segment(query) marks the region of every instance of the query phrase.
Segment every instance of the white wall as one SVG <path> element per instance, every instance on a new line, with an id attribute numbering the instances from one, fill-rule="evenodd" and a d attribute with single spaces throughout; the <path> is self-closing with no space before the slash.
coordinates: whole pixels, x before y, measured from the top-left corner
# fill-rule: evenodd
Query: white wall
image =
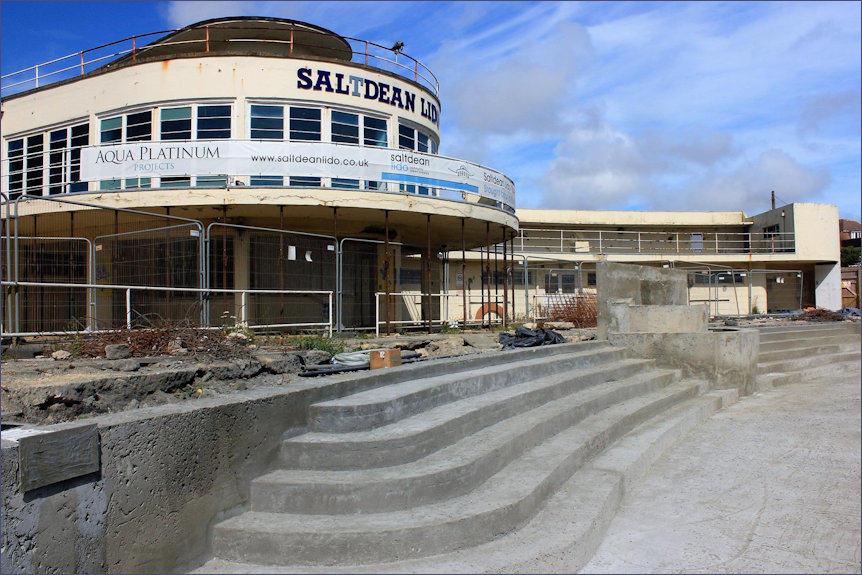
<path id="1" fill-rule="evenodd" d="M 836 264 L 819 264 L 815 265 L 815 302 L 817 307 L 832 310 L 838 310 L 842 308 L 841 284 L 841 272 L 840 263 Z"/>

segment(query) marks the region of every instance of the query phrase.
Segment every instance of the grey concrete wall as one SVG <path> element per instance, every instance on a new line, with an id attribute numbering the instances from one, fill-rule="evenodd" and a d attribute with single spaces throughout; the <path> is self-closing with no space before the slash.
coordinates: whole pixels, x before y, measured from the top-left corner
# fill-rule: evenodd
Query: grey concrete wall
<path id="1" fill-rule="evenodd" d="M 714 389 L 737 389 L 740 395 L 751 394 L 755 389 L 759 348 L 759 332 L 754 329 L 742 329 L 724 328 L 723 330 L 700 333 L 609 333 L 609 341 L 614 345 L 629 347 L 638 356 L 656 359 L 660 365 L 681 369 L 684 376 L 707 379 Z"/>
<path id="2" fill-rule="evenodd" d="M 3 538 L 2 571 L 6 573 L 90 573 L 169 572 L 189 564 L 208 550 L 210 528 L 215 518 L 247 501 L 249 481 L 267 469 L 284 430 L 302 423 L 312 390 L 290 394 L 270 391 L 246 392 L 230 401 L 200 400 L 192 404 L 164 406 L 95 418 L 99 429 L 101 471 L 24 492 L 19 488 L 19 445 L 4 440 L 2 450 L 2 489 Z M 45 426 L 46 431 L 60 426 Z"/>
<path id="3" fill-rule="evenodd" d="M 702 333 L 706 331 L 708 326 L 708 309 L 706 305 L 630 305 L 628 300 L 616 300 L 607 303 L 611 319 L 608 324 L 609 332 L 687 333 Z"/>
<path id="4" fill-rule="evenodd" d="M 622 305 L 645 306 L 686 306 L 688 302 L 687 273 L 683 270 L 606 262 L 596 263 L 598 297 L 597 306 L 597 339 L 607 339 L 608 332 L 626 331 L 618 328 L 621 317 L 622 310 L 613 310 L 612 307 Z"/>

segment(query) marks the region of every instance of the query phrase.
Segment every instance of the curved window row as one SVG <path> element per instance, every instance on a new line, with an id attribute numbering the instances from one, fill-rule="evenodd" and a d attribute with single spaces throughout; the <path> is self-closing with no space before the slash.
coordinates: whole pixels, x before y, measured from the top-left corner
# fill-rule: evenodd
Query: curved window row
<path id="1" fill-rule="evenodd" d="M 89 123 L 81 123 L 58 129 L 48 129 L 7 141 L 8 187 L 12 199 L 22 194 L 43 195 L 88 191 L 91 186 L 80 178 L 80 148 L 88 145 L 128 143 L 138 141 L 233 139 L 241 131 L 236 124 L 235 104 L 222 101 L 133 108 L 126 112 L 98 116 L 95 133 L 91 137 Z M 401 119 L 365 112 L 289 102 L 281 103 L 252 101 L 247 104 L 245 133 L 253 140 L 307 141 L 405 149 L 436 155 L 438 147 L 435 137 L 426 131 Z M 330 187 L 338 189 L 387 190 L 397 185 L 397 191 L 425 195 L 436 195 L 435 190 L 421 186 L 339 178 L 324 178 L 299 174 L 287 177 L 272 175 L 251 175 L 244 178 L 250 186 Z M 222 187 L 228 184 L 226 176 L 198 176 L 188 177 L 164 176 L 159 178 L 130 178 L 122 180 L 104 180 L 94 184 L 99 190 L 125 190 L 155 188 Z"/>

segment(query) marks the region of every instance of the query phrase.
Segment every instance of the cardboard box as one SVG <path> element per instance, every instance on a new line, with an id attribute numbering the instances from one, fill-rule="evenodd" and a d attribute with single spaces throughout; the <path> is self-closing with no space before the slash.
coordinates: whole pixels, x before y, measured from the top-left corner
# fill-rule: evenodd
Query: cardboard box
<path id="1" fill-rule="evenodd" d="M 388 349 L 386 350 L 377 350 L 370 352 L 370 368 L 371 370 L 402 365 L 401 356 L 401 349 Z"/>

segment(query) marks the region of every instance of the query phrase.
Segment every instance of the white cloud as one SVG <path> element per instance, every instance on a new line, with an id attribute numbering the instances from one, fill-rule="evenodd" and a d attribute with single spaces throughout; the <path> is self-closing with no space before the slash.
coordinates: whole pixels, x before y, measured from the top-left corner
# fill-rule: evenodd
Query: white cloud
<path id="1" fill-rule="evenodd" d="M 266 4 L 259 2 L 231 1 L 180 1 L 170 2 L 167 7 L 167 18 L 171 26 L 178 28 L 193 24 L 199 21 L 220 17 L 250 15 L 256 14 L 260 4 Z"/>
<path id="2" fill-rule="evenodd" d="M 632 199 L 648 192 L 650 188 L 649 176 L 651 169 L 635 140 L 600 120 L 597 113 L 593 113 L 588 122 L 573 128 L 562 143 L 554 149 L 555 159 L 551 162 L 547 175 L 542 182 L 545 188 L 542 205 L 549 208 L 580 209 L 623 209 Z"/>
<path id="3" fill-rule="evenodd" d="M 710 210 L 738 210 L 745 206 L 748 213 L 769 209 L 770 191 L 775 191 L 776 195 L 788 202 L 799 201 L 817 201 L 831 180 L 828 171 L 822 168 L 814 169 L 804 166 L 780 150 L 770 150 L 762 153 L 755 159 L 728 173 L 717 174 L 695 182 L 672 201 L 662 198 L 657 198 L 657 205 L 670 209 L 679 200 L 687 209 Z"/>

